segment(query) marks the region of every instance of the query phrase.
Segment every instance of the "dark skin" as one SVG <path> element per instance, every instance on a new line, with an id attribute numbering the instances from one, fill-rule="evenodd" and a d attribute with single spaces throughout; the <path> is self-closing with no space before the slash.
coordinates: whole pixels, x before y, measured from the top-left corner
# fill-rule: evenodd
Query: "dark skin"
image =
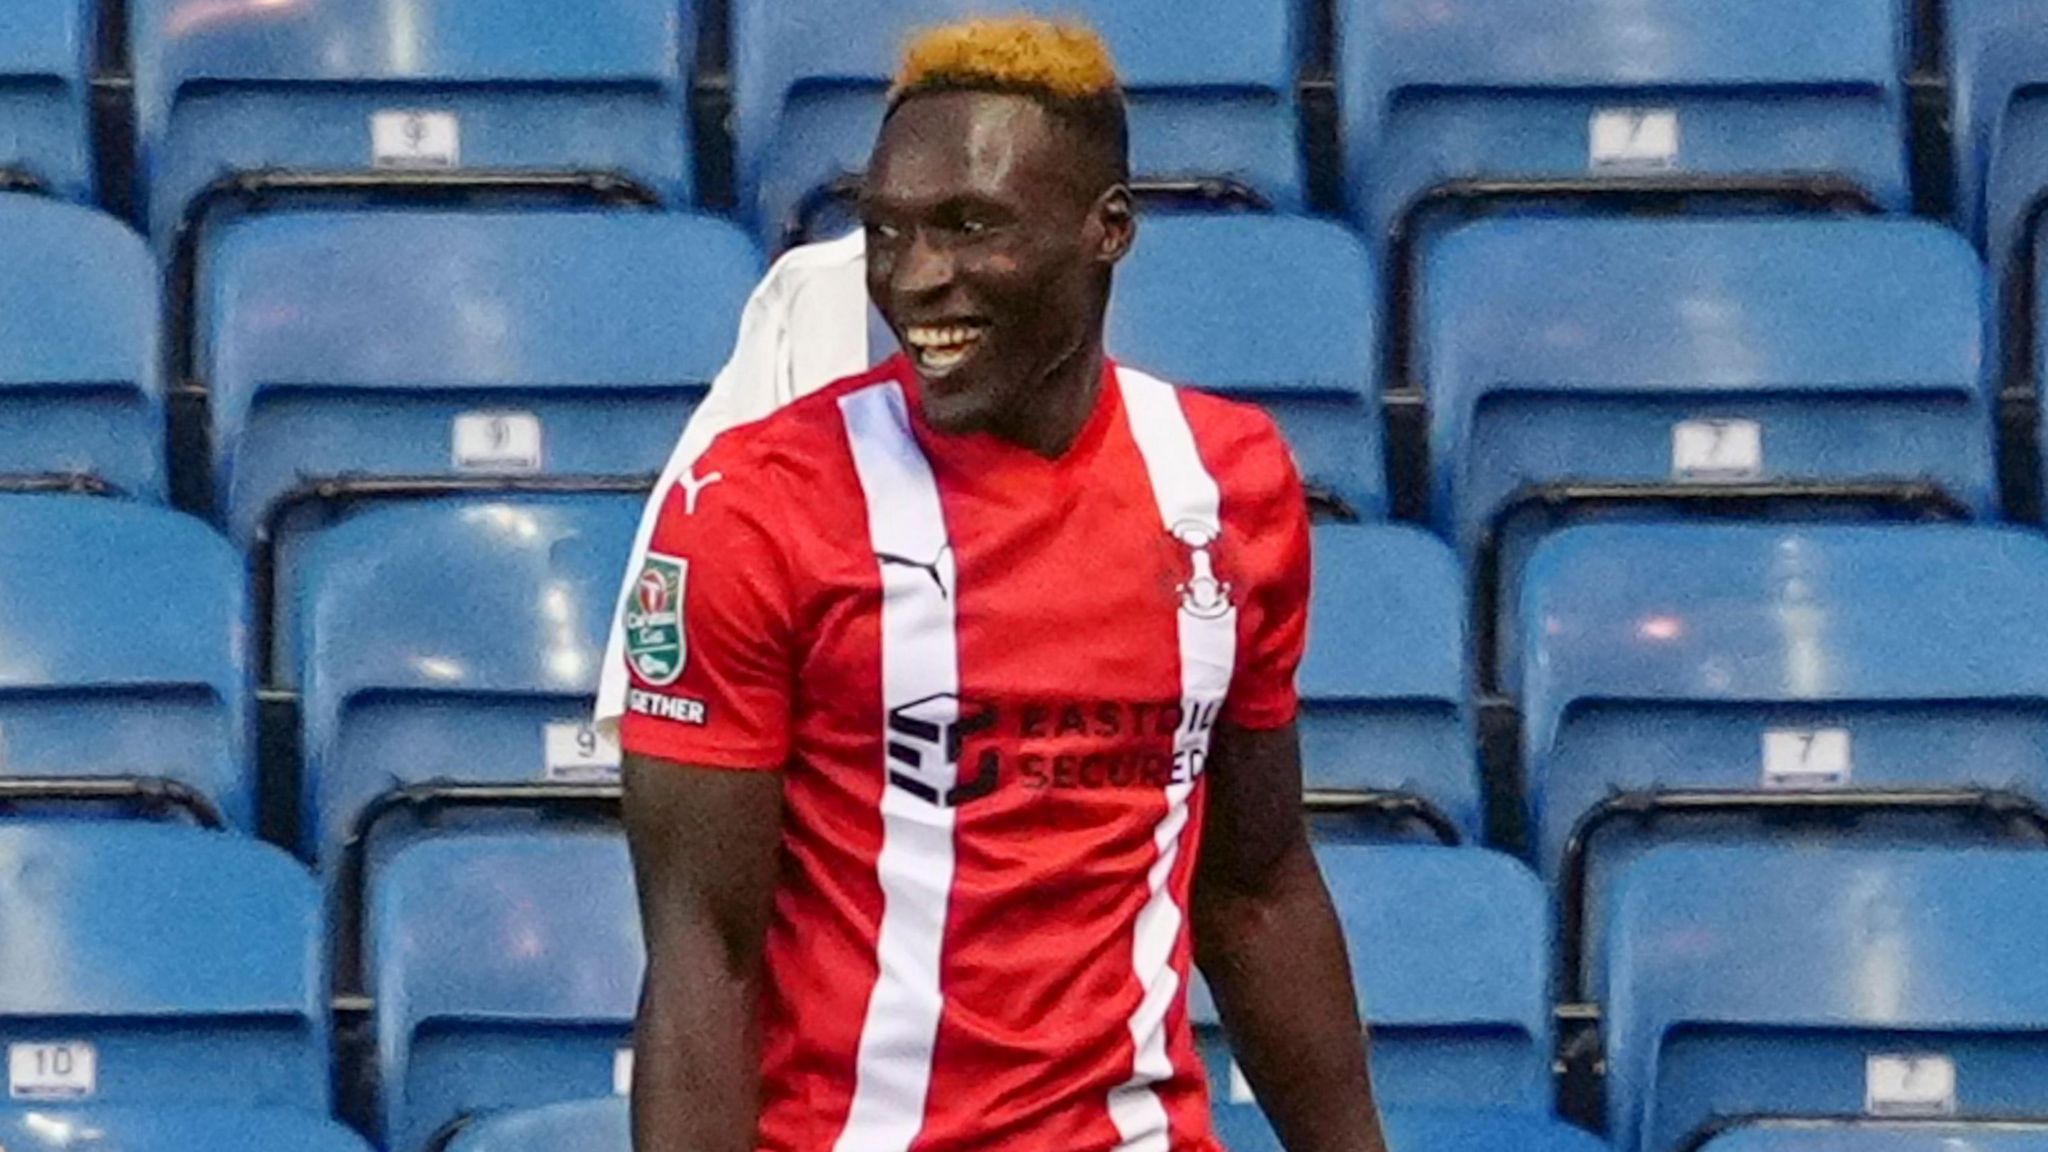
<path id="1" fill-rule="evenodd" d="M 861 210 L 868 230 L 870 292 L 919 371 L 925 419 L 939 434 L 990 434 L 1050 458 L 1063 454 L 1084 426 L 1099 394 L 1111 271 L 1132 245 L 1136 230 L 1120 160 L 1029 98 L 1003 94 L 950 92 L 912 96 L 891 114 L 877 145 Z M 638 876 L 649 961 L 638 1023 L 633 1107 L 635 1152 L 754 1152 L 758 1114 L 761 963 L 777 877 L 783 814 L 780 775 L 703 769 L 630 754 L 625 758 L 626 822 Z M 1207 763 L 1209 800 L 1191 914 L 1193 940 L 1242 1068 L 1289 1152 L 1384 1152 L 1343 937 L 1301 819 L 1301 754 L 1296 730 L 1251 731 L 1219 723 Z"/>

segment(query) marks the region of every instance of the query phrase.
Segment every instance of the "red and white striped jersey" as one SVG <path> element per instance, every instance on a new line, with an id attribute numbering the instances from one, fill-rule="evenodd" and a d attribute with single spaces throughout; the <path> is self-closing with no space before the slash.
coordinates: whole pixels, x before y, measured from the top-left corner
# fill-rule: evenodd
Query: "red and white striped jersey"
<path id="1" fill-rule="evenodd" d="M 1187 909 L 1202 823 L 1204 758 L 1216 720 L 1265 729 L 1293 720 L 1309 584 L 1307 512 L 1300 482 L 1283 440 L 1263 413 L 1110 366 L 1096 410 L 1070 450 L 1054 461 L 986 435 L 941 436 L 922 423 L 915 374 L 901 357 L 722 436 L 668 494 L 624 613 L 631 686 L 621 738 L 628 751 L 703 768 L 784 772 L 784 859 L 769 933 L 764 1001 L 762 1152 L 1215 1152 L 1204 1079 L 1185 1005 L 1191 958 Z"/>

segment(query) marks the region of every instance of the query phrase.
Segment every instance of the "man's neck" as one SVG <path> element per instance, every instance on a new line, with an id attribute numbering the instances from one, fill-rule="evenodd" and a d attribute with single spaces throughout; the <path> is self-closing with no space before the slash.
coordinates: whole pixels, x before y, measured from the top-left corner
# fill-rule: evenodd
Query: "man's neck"
<path id="1" fill-rule="evenodd" d="M 991 429 L 991 433 L 1047 459 L 1059 459 L 1073 446 L 1095 411 L 1101 393 L 1105 356 L 1099 330 L 1077 344 L 1074 350 L 1055 365 L 1031 392 L 1029 403 L 1001 426 Z"/>

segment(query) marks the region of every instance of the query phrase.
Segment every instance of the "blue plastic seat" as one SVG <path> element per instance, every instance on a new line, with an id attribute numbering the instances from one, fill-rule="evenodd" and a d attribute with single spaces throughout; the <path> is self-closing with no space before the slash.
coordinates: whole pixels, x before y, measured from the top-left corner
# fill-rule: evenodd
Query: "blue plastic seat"
<path id="1" fill-rule="evenodd" d="M 447 1152 L 632 1152 L 629 1103 L 622 1095 L 497 1113 L 465 1128 L 448 1146 Z"/>
<path id="2" fill-rule="evenodd" d="M 381 1097 L 377 1115 L 383 1147 L 395 1152 L 418 1152 L 435 1133 L 455 1120 L 494 1111 L 603 1096 L 613 1091 L 622 1050 L 629 1046 L 644 959 L 632 872 L 624 839 L 615 833 L 479 832 L 421 840 L 398 854 L 373 883 L 369 941 Z"/>
<path id="3" fill-rule="evenodd" d="M 1969 1123 L 1934 1120 L 1894 1121 L 1864 1119 L 1848 1123 L 1774 1124 L 1767 1121 L 1731 1130 L 1707 1143 L 1702 1152 L 2043 1152 L 2048 1149 L 2048 1123 L 2024 1124 Z"/>
<path id="4" fill-rule="evenodd" d="M 1749 1116 L 1852 1116 L 1872 1111 L 1971 1118 L 2048 1118 L 2048 1084 L 2038 1072 L 2048 1055 L 2048 852 L 1987 849 L 1832 849 L 1792 846 L 1662 846 L 1622 874 L 1606 927 L 1604 1016 L 1609 1134 L 1617 1152 L 1671 1152 L 1705 1123 Z"/>
<path id="5" fill-rule="evenodd" d="M 330 1096 L 326 995 L 317 894 L 307 871 L 280 850 L 237 835 L 131 821 L 0 824 L 0 1044 L 64 1046 L 71 1055 L 37 1070 L 36 1089 L 54 1108 L 229 1105 L 326 1113 Z M 45 1102 L 14 1081 L 10 1108 Z"/>
<path id="6" fill-rule="evenodd" d="M 1022 0 L 1009 8 L 1048 15 L 1082 17 L 1108 37 L 1130 100 L 1134 171 L 1142 178 L 1225 177 L 1258 191 L 1278 209 L 1300 208 L 1304 195 L 1296 80 L 1304 34 L 1299 6 L 1279 0 Z M 884 110 L 884 97 L 908 37 L 919 28 L 985 14 L 985 7 L 965 0 L 871 0 L 824 6 L 769 0 L 735 0 L 733 11 L 734 124 L 740 203 L 767 235 L 780 237 L 810 192 L 865 169 Z"/>
<path id="7" fill-rule="evenodd" d="M 142 240 L 112 218 L 82 207 L 24 195 L 0 195 L 0 476 L 23 477 L 63 474 L 92 477 L 129 496 L 160 502 L 165 496 L 164 404 L 159 365 L 157 327 L 160 317 L 155 264 Z M 4 16 L 0 16 L 0 45 L 4 45 Z"/>
<path id="8" fill-rule="evenodd" d="M 758 256 L 746 236 L 726 223 L 699 217 L 562 213 L 503 214 L 293 213 L 251 220 L 226 234 L 209 269 L 200 363 L 213 393 L 216 505 L 232 539 L 247 549 L 273 548 L 280 589 L 289 589 L 301 539 L 338 510 L 333 502 L 299 502 L 307 484 L 336 477 L 490 481 L 654 474 L 663 468 L 685 421 L 730 351 L 741 308 L 759 273 Z M 289 651 L 275 649 L 273 668 L 290 667 Z M 289 622 L 280 620 L 274 635 L 289 640 Z"/>
<path id="9" fill-rule="evenodd" d="M 1827 496 L 1825 485 L 1935 486 L 1972 515 L 1993 515 L 1997 504 L 1982 267 L 1964 241 L 1940 226 L 1907 221 L 1504 219 L 1469 225 L 1432 247 L 1425 270 L 1426 313 L 1421 338 L 1424 387 L 1431 400 L 1432 520 L 1469 560 L 1493 535 L 1504 586 L 1512 587 L 1527 542 L 1543 529 L 1590 515 L 1584 504 L 1559 509 L 1537 498 L 1572 485 L 1673 486 L 1709 493 L 1734 481 L 1811 489 L 1801 508 L 1815 515 L 1890 516 L 1916 513 L 1873 494 Z M 1599 515 L 1662 518 L 1686 515 L 1688 504 L 1666 499 L 1604 507 Z"/>
<path id="10" fill-rule="evenodd" d="M 1482 833 L 1483 802 L 1468 711 L 1467 610 L 1462 576 L 1446 545 L 1419 530 L 1408 527 L 1325 525 L 1313 530 L 1314 584 L 1307 653 L 1298 679 L 1303 704 L 1299 722 L 1308 790 L 1335 793 L 1378 791 L 1412 794 L 1433 804 L 1467 840 L 1476 841 Z M 1318 833 L 1344 837 L 1347 827 L 1384 834 L 1334 814 L 1317 820 Z"/>
<path id="11" fill-rule="evenodd" d="M 200 521 L 153 506 L 87 497 L 0 495 L 0 651 L 10 654 L 0 661 L 0 774 L 12 777 L 138 776 L 168 778 L 188 786 L 213 803 L 232 825 L 251 830 L 254 818 L 253 689 L 245 648 L 247 616 L 244 568 L 233 549 Z"/>
<path id="12" fill-rule="evenodd" d="M 2048 539 L 2015 530 L 1975 526 L 1723 525 L 1587 525 L 1558 533 L 1539 545 L 1529 564 L 1516 618 L 1524 642 L 1519 674 L 1531 826 L 1540 870 L 1555 877 L 1575 825 L 1615 792 L 1995 789 L 2048 799 L 2048 666 L 2038 656 L 2048 642 Z M 1612 877 L 1656 838 L 1793 838 L 1798 830 L 1729 817 L 1692 817 L 1681 823 L 1615 822 L 1591 842 L 1590 893 L 1596 910 Z M 1888 841 L 1982 837 L 1981 824 L 1867 819 L 1860 834 Z M 1829 825 L 1811 835 L 1840 838 L 1844 831 Z"/>
<path id="13" fill-rule="evenodd" d="M 91 116 L 92 53 L 96 37 L 97 7 L 89 0 L 13 0 L 0 9 L 0 171 L 14 169 L 63 199 L 90 203 L 94 186 Z"/>
<path id="14" fill-rule="evenodd" d="M 2002 275 L 2015 258 L 2031 258 L 2033 245 L 2025 237 L 2030 206 L 2048 191 L 2048 31 L 2035 8 L 2024 0 L 1945 0 L 1947 65 L 1953 88 L 1953 144 L 1957 190 L 1957 215 L 1961 224 L 1983 247 L 1994 269 Z"/>
<path id="15" fill-rule="evenodd" d="M 1353 234 L 1336 224 L 1302 217 L 1236 215 L 1148 217 L 1130 257 L 1118 268 L 1108 336 L 1109 349 L 1126 363 L 1187 385 L 1262 404 L 1281 425 L 1311 487 L 1340 499 L 1362 518 L 1379 519 L 1386 511 L 1386 470 L 1378 386 L 1377 291 L 1369 256 Z"/>
<path id="16" fill-rule="evenodd" d="M 271 1109 L 169 1107 L 53 1109 L 43 1107 L 0 1109 L 0 1146 L 32 1152 L 190 1152 L 199 1148 L 212 1152 L 370 1152 L 362 1138 L 333 1121 L 306 1111 Z"/>
<path id="17" fill-rule="evenodd" d="M 310 552 L 301 588 L 303 741 L 303 850 L 326 866 L 367 803 L 385 791 L 434 780 L 480 783 L 540 782 L 578 772 L 588 757 L 548 753 L 549 728 L 574 729 L 588 719 L 618 582 L 634 538 L 641 503 L 631 496 L 518 503 L 452 504 L 433 502 L 376 509 L 326 532 Z"/>
<path id="18" fill-rule="evenodd" d="M 207 186 L 234 173 L 279 169 L 333 174 L 401 167 L 615 173 L 639 182 L 678 206 L 690 202 L 685 62 L 694 58 L 694 4 L 672 0 L 605 0 L 566 7 L 553 0 L 504 0 L 486 5 L 409 3 L 398 0 L 303 0 L 289 4 L 223 5 L 211 0 L 136 0 L 130 19 L 142 183 L 152 235 L 166 242 Z"/>
<path id="19" fill-rule="evenodd" d="M 1342 0 L 1337 6 L 1340 102 L 1351 208 L 1376 242 L 1384 241 L 1407 210 L 1431 189 L 1460 179 L 1570 178 L 1607 175 L 1836 176 L 1856 182 L 1888 210 L 1908 207 L 1904 6 L 1894 0 L 1730 0 L 1705 6 L 1688 0 L 1617 0 L 1564 4 L 1541 0 Z"/>
<path id="20" fill-rule="evenodd" d="M 1316 852 L 1350 945 L 1350 961 L 1371 1036 L 1376 1100 L 1391 1111 L 1507 1112 L 1525 1118 L 1549 1116 L 1551 1101 L 1550 949 L 1542 891 L 1532 874 L 1510 858 L 1479 849 L 1405 845 L 1325 844 Z M 1189 1007 L 1210 1079 L 1219 1134 L 1232 1150 L 1277 1147 L 1262 1115 L 1237 1087 L 1215 1005 L 1204 983 L 1194 982 Z"/>

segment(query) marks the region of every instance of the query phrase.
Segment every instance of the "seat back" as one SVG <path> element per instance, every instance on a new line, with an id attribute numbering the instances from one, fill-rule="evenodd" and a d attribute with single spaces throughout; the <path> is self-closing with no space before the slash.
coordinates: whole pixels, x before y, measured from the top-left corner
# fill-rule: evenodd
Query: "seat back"
<path id="1" fill-rule="evenodd" d="M 758 258 L 745 236 L 729 224 L 692 216 L 568 214 L 355 214 L 286 214 L 249 221 L 226 233 L 206 289 L 202 364 L 213 393 L 215 500 L 232 539 L 251 550 L 268 546 L 285 615 L 272 623 L 271 668 L 292 668 L 290 606 L 300 546 L 346 503 L 303 500 L 309 484 L 337 477 L 519 482 L 658 474 L 685 422 L 729 352 L 741 309 L 758 275 Z"/>
<path id="2" fill-rule="evenodd" d="M 694 59 L 694 3 L 671 0 L 605 0 L 565 7 L 551 0 L 505 0 L 487 5 L 419 5 L 392 0 L 309 0 L 288 5 L 222 6 L 210 0 L 135 0 L 130 18 L 140 156 L 138 169 L 153 237 L 165 243 L 208 185 L 234 173 L 274 169 L 327 173 L 421 170 L 592 172 L 624 175 L 681 206 L 690 196 L 684 61 Z"/>
<path id="3" fill-rule="evenodd" d="M 478 832 L 419 841 L 403 850 L 374 881 L 369 936 L 381 1098 L 378 1117 L 382 1146 L 398 1152 L 417 1152 L 445 1125 L 467 1115 L 601 1096 L 613 1091 L 636 1008 L 644 951 L 631 869 L 623 836 L 602 833 Z"/>
<path id="4" fill-rule="evenodd" d="M 1274 415 L 1312 487 L 1340 499 L 1362 518 L 1379 519 L 1386 513 L 1386 469 L 1378 386 L 1377 290 L 1367 254 L 1352 232 L 1329 222 L 1300 217 L 1236 215 L 1148 217 L 1132 254 L 1118 269 L 1108 331 L 1108 346 L 1119 359 L 1192 386 L 1258 404 Z"/>
<path id="5" fill-rule="evenodd" d="M 1134 170 L 1143 178 L 1227 177 L 1249 186 L 1281 208 L 1298 208 L 1304 198 L 1298 107 L 1294 93 L 1303 36 L 1300 6 L 1279 0 L 1025 0 L 1012 8 L 1045 15 L 1081 17 L 1103 33 L 1111 45 L 1129 101 Z M 735 0 L 733 11 L 734 122 L 740 202 L 767 235 L 779 237 L 812 190 L 864 171 L 881 122 L 885 95 L 908 37 L 920 28 L 981 15 L 982 7 L 966 0 L 868 0 L 825 7 L 766 0 Z"/>
<path id="6" fill-rule="evenodd" d="M 366 513 L 324 534 L 310 555 L 301 591 L 303 735 L 303 850 L 327 867 L 365 806 L 383 792 L 433 780 L 479 783 L 578 781 L 601 775 L 603 758 L 586 727 L 618 578 L 627 563 L 640 508 L 633 497 L 599 497 L 546 502 L 393 506 Z"/>
<path id="7" fill-rule="evenodd" d="M 1962 526 L 1879 527 L 1759 525 L 1597 525 L 1568 529 L 1544 541 L 1531 559 L 1516 619 L 1524 638 L 1520 678 L 1530 810 L 1541 870 L 1555 873 L 1575 823 L 1612 793 L 1660 790 L 1794 791 L 1987 788 L 2048 799 L 2048 669 L 2037 656 L 2048 641 L 2048 615 L 2038 591 L 2048 577 L 2048 540 L 2008 529 Z M 1709 827 L 1616 825 L 1595 844 L 1593 890 L 1649 839 L 1717 832 Z M 1762 836 L 1759 824 L 1745 820 L 1732 834 Z"/>
<path id="8" fill-rule="evenodd" d="M 369 1147 L 356 1133 L 309 1110 L 146 1106 L 134 1108 L 98 1108 L 58 1111 L 45 1107 L 0 1110 L 0 1146 L 30 1152 L 70 1152 L 81 1147 L 119 1149 L 123 1152 L 192 1152 L 195 1148 L 216 1152 L 369 1152 Z"/>
<path id="9" fill-rule="evenodd" d="M 614 1096 L 503 1112 L 466 1127 L 448 1146 L 448 1152 L 631 1152 L 630 1107 L 624 1096 Z"/>
<path id="10" fill-rule="evenodd" d="M 1503 1111 L 1525 1116 L 1548 1116 L 1550 1104 L 1549 938 L 1541 889 L 1532 874 L 1510 858 L 1478 849 L 1407 845 L 1327 844 L 1316 851 L 1347 938 L 1353 975 L 1371 1037 L 1375 1098 L 1383 1107 L 1406 1110 Z M 1271 1134 L 1231 1062 L 1217 1010 L 1205 984 L 1195 982 L 1188 1004 L 1211 1083 L 1220 1136 L 1231 1149 L 1273 1146 Z"/>
<path id="11" fill-rule="evenodd" d="M 1957 218 L 1984 248 L 1995 270 L 2002 274 L 2019 254 L 2030 208 L 2048 188 L 2048 29 L 2026 0 L 1945 0 L 1947 64 L 1952 90 L 1954 167 L 1957 183 Z"/>
<path id="12" fill-rule="evenodd" d="M 1349 193 L 1356 217 L 1376 241 L 1427 191 L 1454 180 L 1677 174 L 1720 176 L 1846 176 L 1888 208 L 1907 208 L 1904 6 L 1896 0 L 1818 0 L 1794 5 L 1768 0 L 1732 0 L 1707 6 L 1685 0 L 1561 5 L 1542 0 L 1342 0 L 1337 6 L 1340 100 Z"/>
<path id="13" fill-rule="evenodd" d="M 244 568 L 232 548 L 198 520 L 152 506 L 84 497 L 0 495 L 0 650 L 12 654 L 0 662 L 0 762 L 7 776 L 162 776 L 184 783 L 212 801 L 237 827 L 254 828 L 253 685 L 245 651 L 247 617 Z"/>
<path id="14" fill-rule="evenodd" d="M 2048 1125 L 2032 1124 L 1947 1122 L 1936 1120 L 1910 1121 L 1861 1120 L 1786 1124 L 1761 1123 L 1737 1128 L 1706 1143 L 1704 1152 L 2041 1152 L 2048 1149 Z"/>
<path id="15" fill-rule="evenodd" d="M 156 328 L 160 317 L 155 264 L 141 239 L 110 217 L 83 208 L 26 195 L 0 195 L 0 476 L 74 474 L 94 477 L 130 496 L 158 502 L 165 498 L 164 411 Z M 0 54 L 5 52 L 5 16 L 0 14 Z"/>
<path id="16" fill-rule="evenodd" d="M 1482 831 L 1483 804 L 1466 699 L 1468 685 L 1466 609 L 1462 576 L 1447 546 L 1420 530 L 1405 527 L 1328 525 L 1316 528 L 1312 546 L 1314 578 L 1308 648 L 1298 679 L 1302 702 L 1299 724 L 1308 789 L 1332 793 L 1386 791 L 1412 794 L 1433 803 L 1469 839 L 1477 841 Z M 1316 821 L 1319 833 L 1337 837 L 1362 826 L 1354 819 L 1333 815 Z"/>
<path id="17" fill-rule="evenodd" d="M 94 187 L 91 116 L 92 55 L 97 33 L 97 6 L 89 0 L 14 0 L 0 11 L 0 170 L 14 169 L 41 182 L 52 193 L 68 201 L 91 202 Z"/>
<path id="18" fill-rule="evenodd" d="M 2037 1072 L 2048 1051 L 2048 853 L 1981 849 L 1823 849 L 1782 846 L 1665 846 L 1645 855 L 1622 875 L 1605 932 L 1608 1130 L 1617 1152 L 1668 1152 L 1708 1122 L 1748 1116 L 1920 1115 L 1965 1119 L 2048 1117 L 2048 1089 Z"/>
<path id="19" fill-rule="evenodd" d="M 10 1106 L 47 1101 L 58 1107 L 230 1105 L 326 1113 L 329 1096 L 326 996 L 317 896 L 305 869 L 273 847 L 234 835 L 163 825 L 111 822 L 46 822 L 0 826 L 0 1045 L 10 1050 Z"/>

